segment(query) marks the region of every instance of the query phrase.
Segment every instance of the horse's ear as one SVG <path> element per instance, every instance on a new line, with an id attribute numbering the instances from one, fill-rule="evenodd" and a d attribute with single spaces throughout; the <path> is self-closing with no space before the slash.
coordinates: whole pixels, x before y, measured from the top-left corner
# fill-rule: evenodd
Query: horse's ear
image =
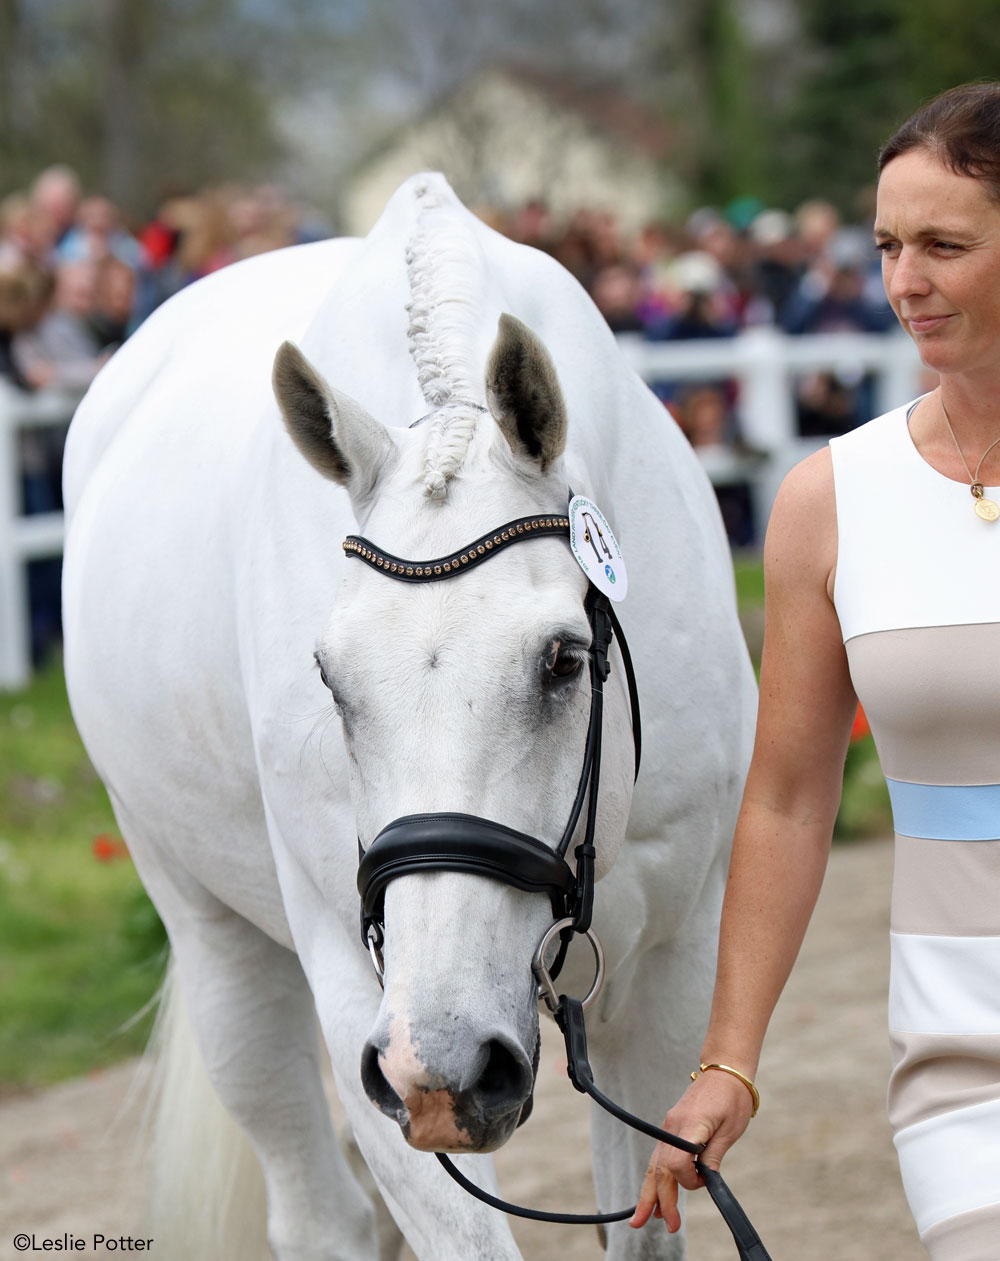
<path id="1" fill-rule="evenodd" d="M 497 337 L 490 354 L 486 377 L 487 397 L 492 414 L 514 453 L 525 455 L 538 463 L 544 473 L 566 447 L 567 420 L 564 400 L 552 359 L 540 339 L 521 321 L 506 313 L 500 316 Z"/>
<path id="2" fill-rule="evenodd" d="M 345 486 L 356 498 L 370 494 L 381 471 L 395 449 L 387 430 L 350 397 L 332 388 L 295 345 L 286 340 L 278 350 L 273 364 L 272 384 L 287 430 L 302 454 L 323 475 Z"/>

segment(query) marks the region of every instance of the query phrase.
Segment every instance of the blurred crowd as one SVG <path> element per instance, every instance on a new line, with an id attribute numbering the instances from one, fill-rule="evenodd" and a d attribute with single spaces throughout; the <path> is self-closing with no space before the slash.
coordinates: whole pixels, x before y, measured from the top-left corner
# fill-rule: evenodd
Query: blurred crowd
<path id="1" fill-rule="evenodd" d="M 155 307 L 185 285 L 240 258 L 330 234 L 325 224 L 313 222 L 276 187 L 241 188 L 227 187 L 166 198 L 152 220 L 140 226 L 128 225 L 115 202 L 99 193 L 84 193 L 76 173 L 66 166 L 54 166 L 40 173 L 27 191 L 10 193 L 0 201 L 0 374 L 22 389 L 86 386 L 106 359 Z"/>
<path id="2" fill-rule="evenodd" d="M 490 216 L 491 222 L 508 236 L 550 252 L 584 284 L 616 333 L 640 333 L 655 340 L 727 337 L 750 325 L 771 324 L 791 334 L 845 330 L 880 331 L 889 326 L 891 314 L 885 301 L 870 229 L 844 224 L 836 208 L 824 201 L 807 201 L 790 214 L 744 196 L 723 209 L 701 207 L 682 224 L 650 223 L 632 238 L 623 234 L 613 214 L 581 209 L 564 225 L 556 225 L 544 204 L 533 201 L 511 216 Z"/>
<path id="3" fill-rule="evenodd" d="M 55 165 L 39 173 L 28 188 L 0 198 L 0 381 L 26 391 L 49 388 L 83 391 L 109 356 L 160 303 L 191 282 L 244 257 L 333 234 L 329 225 L 273 186 L 216 188 L 167 196 L 149 222 L 131 224 L 109 197 L 84 189 L 72 168 Z M 533 201 L 508 214 L 481 208 L 480 215 L 504 234 L 552 254 L 582 282 L 614 332 L 660 341 L 729 337 L 753 325 L 771 325 L 791 335 L 840 331 L 879 333 L 894 327 L 869 229 L 843 223 L 834 206 L 814 199 L 790 212 L 743 198 L 722 209 L 701 208 L 682 223 L 652 222 L 637 233 L 626 233 L 612 212 L 582 209 L 561 223 L 542 201 Z M 741 443 L 734 381 L 656 382 L 654 388 L 694 446 L 738 452 L 752 462 L 754 454 Z M 796 384 L 800 434 L 811 437 L 842 432 L 870 418 L 870 382 L 830 371 L 802 377 Z M 60 473 L 64 430 L 28 430 L 20 440 L 25 513 L 56 511 L 61 507 Z M 757 542 L 748 486 L 736 484 L 719 491 L 729 536 L 737 546 Z"/>
<path id="4" fill-rule="evenodd" d="M 81 394 L 109 357 L 158 304 L 192 281 L 240 259 L 275 248 L 330 235 L 329 227 L 296 207 L 276 187 L 221 188 L 166 198 L 149 223 L 129 225 L 111 198 L 85 190 L 73 169 L 57 165 L 41 172 L 27 190 L 11 193 L 0 200 L 0 381 L 23 391 L 62 389 Z M 23 512 L 28 515 L 59 511 L 62 507 L 61 472 L 66 426 L 24 429 L 18 437 Z M 59 560 L 37 560 L 28 565 L 32 652 L 37 661 L 60 637 Z"/>
<path id="5" fill-rule="evenodd" d="M 294 204 L 277 187 L 226 187 L 167 197 L 149 223 L 130 225 L 109 197 L 85 192 L 69 167 L 52 167 L 40 173 L 29 189 L 0 199 L 0 375 L 23 389 L 85 386 L 108 356 L 156 306 L 185 285 L 236 260 L 279 247 L 331 234 L 328 226 Z M 584 209 L 558 223 L 543 202 L 532 201 L 509 215 L 486 211 L 482 216 L 508 236 L 551 253 L 581 281 L 615 333 L 632 333 L 654 340 L 722 338 L 754 325 L 771 324 L 790 334 L 838 331 L 882 332 L 893 326 L 868 230 L 843 223 L 833 205 L 809 200 L 791 213 L 742 198 L 723 209 L 701 208 L 683 224 L 651 223 L 636 234 L 625 234 L 613 214 Z M 865 418 L 857 382 L 805 381 L 799 390 L 802 433 L 838 432 Z M 683 395 L 664 382 L 660 393 L 696 445 L 719 439 L 731 407 L 707 406 L 703 389 L 688 387 Z"/>
<path id="6" fill-rule="evenodd" d="M 616 333 L 635 333 L 654 340 L 728 337 L 748 326 L 770 324 L 790 334 L 851 330 L 877 333 L 893 326 L 868 229 L 844 224 L 833 205 L 809 200 L 791 213 L 743 197 L 722 210 L 702 207 L 681 224 L 653 222 L 634 235 L 625 235 L 613 213 L 582 209 L 560 224 L 542 201 L 532 201 L 509 215 L 486 210 L 482 216 L 508 236 L 551 253 L 579 279 Z M 130 226 L 110 198 L 82 191 L 79 179 L 69 167 L 52 167 L 40 173 L 29 189 L 0 199 L 0 373 L 24 388 L 85 385 L 103 361 L 156 306 L 183 286 L 236 260 L 282 246 L 330 235 L 330 227 L 303 211 L 274 186 L 251 188 L 225 187 L 166 198 L 150 222 Z"/>
<path id="7" fill-rule="evenodd" d="M 885 296 L 870 227 L 845 223 L 833 204 L 809 199 L 789 213 L 744 196 L 723 208 L 701 207 L 683 223 L 651 223 L 633 237 L 623 233 L 613 215 L 581 209 L 565 224 L 557 224 L 544 204 L 534 201 L 508 217 L 490 216 L 494 226 L 516 239 L 551 253 L 581 280 L 613 331 L 658 341 L 728 338 L 748 328 L 765 325 L 792 335 L 848 332 L 881 334 L 898 327 Z M 652 387 L 706 462 L 731 471 L 715 485 L 729 538 L 736 547 L 760 543 L 751 483 L 753 464 L 762 456 L 745 443 L 740 432 L 737 381 L 710 379 L 652 382 Z M 799 436 L 817 439 L 842 433 L 872 418 L 874 380 L 843 362 L 836 370 L 802 374 L 793 382 Z M 874 206 L 858 215 L 871 222 Z M 745 473 L 733 474 L 734 456 Z"/>
<path id="8" fill-rule="evenodd" d="M 531 203 L 507 219 L 494 217 L 495 225 L 514 238 L 550 252 L 581 280 L 615 333 L 636 334 L 653 341 L 726 338 L 752 326 L 770 325 L 790 335 L 837 332 L 881 333 L 897 327 L 881 282 L 880 263 L 869 228 L 844 223 L 834 205 L 810 199 L 790 213 L 744 196 L 723 209 L 701 207 L 682 224 L 651 223 L 633 237 L 623 235 L 613 215 L 581 210 L 565 225 L 556 225 L 543 203 Z M 800 435 L 821 436 L 839 433 L 870 418 L 868 384 L 862 379 L 840 379 L 833 374 L 818 374 L 797 382 Z M 735 441 L 732 386 L 703 381 L 681 387 L 664 381 L 655 387 L 695 446 Z"/>

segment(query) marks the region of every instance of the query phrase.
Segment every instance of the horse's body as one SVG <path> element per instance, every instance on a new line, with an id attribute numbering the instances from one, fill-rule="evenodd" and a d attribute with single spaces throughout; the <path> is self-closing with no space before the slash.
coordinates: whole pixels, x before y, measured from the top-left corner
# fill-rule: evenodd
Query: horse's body
<path id="1" fill-rule="evenodd" d="M 551 919 L 547 899 L 473 876 L 443 872 L 402 877 L 386 893 L 385 1000 L 357 932 L 356 849 L 393 818 L 420 811 L 468 811 L 554 842 L 562 831 L 579 775 L 590 693 L 565 652 L 585 649 L 584 578 L 561 539 L 525 541 L 456 580 L 412 589 L 343 556 L 340 541 L 358 528 L 391 553 L 410 558 L 441 556 L 518 515 L 564 511 L 568 486 L 595 499 L 613 524 L 629 568 L 629 595 L 620 612 L 634 655 L 644 718 L 643 771 L 631 799 L 632 737 L 619 657 L 608 685 L 595 925 L 608 953 L 609 979 L 588 1024 L 595 1075 L 604 1092 L 655 1121 L 680 1090 L 699 1050 L 713 974 L 718 910 L 753 720 L 753 680 L 736 619 L 728 551 L 709 486 L 679 431 L 623 360 L 595 308 L 557 263 L 486 230 L 433 175 L 404 184 L 366 241 L 331 241 L 255 258 L 198 283 L 158 311 L 100 375 L 74 421 L 67 450 L 66 665 L 73 711 L 144 880 L 167 926 L 197 1045 L 216 1091 L 249 1136 L 267 1180 L 270 1247 L 279 1261 L 377 1258 L 372 1208 L 338 1148 L 323 1100 L 313 1026 L 317 1012 L 355 1138 L 394 1216 L 421 1259 L 517 1258 L 504 1216 L 471 1200 L 417 1147 L 485 1151 L 504 1141 L 524 1109 L 538 1039 L 530 955 Z M 652 1144 L 600 1114 L 594 1116 L 595 1178 L 601 1208 L 631 1204 Z M 684 1245 L 661 1230 L 609 1229 L 608 1256 L 679 1258 Z M 549 350 L 566 404 L 569 437 L 563 454 L 543 352 L 516 330 L 491 353 L 501 312 L 521 319 Z M 274 375 L 285 421 L 303 452 L 349 495 L 311 468 L 283 429 L 268 381 L 276 348 L 290 336 L 341 395 L 333 396 L 290 349 Z M 334 717 L 312 661 L 316 646 L 343 720 Z M 183 1256 L 227 1256 L 227 1246 L 186 1240 Z M 173 1206 L 174 1223 L 195 1229 L 195 1210 Z M 471 1156 L 473 1177 L 489 1182 L 488 1156 Z M 326 434 L 307 429 L 319 398 Z"/>

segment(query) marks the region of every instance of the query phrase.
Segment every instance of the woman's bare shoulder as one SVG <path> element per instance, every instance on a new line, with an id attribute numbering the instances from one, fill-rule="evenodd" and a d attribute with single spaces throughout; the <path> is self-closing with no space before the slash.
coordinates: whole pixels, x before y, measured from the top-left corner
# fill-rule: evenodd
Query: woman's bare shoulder
<path id="1" fill-rule="evenodd" d="M 773 578 L 794 577 L 817 579 L 826 587 L 836 564 L 837 546 L 836 506 L 832 459 L 829 447 L 824 447 L 797 464 L 782 481 L 772 509 L 765 542 L 765 565 Z"/>
<path id="2" fill-rule="evenodd" d="M 832 454 L 829 446 L 825 446 L 795 465 L 783 479 L 775 505 L 776 509 L 780 504 L 782 510 L 800 511 L 809 506 L 813 508 L 820 507 L 833 509 L 835 505 Z"/>

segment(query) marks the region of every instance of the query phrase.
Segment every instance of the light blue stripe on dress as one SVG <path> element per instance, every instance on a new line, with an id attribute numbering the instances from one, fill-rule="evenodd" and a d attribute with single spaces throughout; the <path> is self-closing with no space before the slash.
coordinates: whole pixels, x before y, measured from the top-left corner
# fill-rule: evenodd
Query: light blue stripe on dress
<path id="1" fill-rule="evenodd" d="M 895 831 L 902 835 L 923 838 L 966 841 L 1000 839 L 1000 784 L 962 786 L 917 784 L 886 777 L 893 813 Z"/>

